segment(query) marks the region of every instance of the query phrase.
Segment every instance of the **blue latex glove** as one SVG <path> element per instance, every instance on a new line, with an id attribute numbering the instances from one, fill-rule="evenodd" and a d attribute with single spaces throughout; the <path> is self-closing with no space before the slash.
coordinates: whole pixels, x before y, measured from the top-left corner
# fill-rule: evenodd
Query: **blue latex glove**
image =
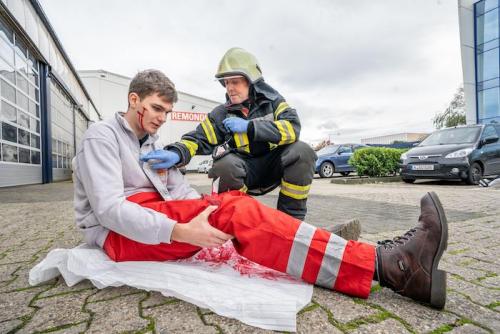
<path id="1" fill-rule="evenodd" d="M 147 154 L 140 157 L 140 160 L 146 162 L 149 160 L 157 160 L 150 167 L 155 170 L 162 169 L 169 169 L 180 161 L 180 156 L 176 153 L 172 151 L 166 150 L 155 150 Z"/>
<path id="2" fill-rule="evenodd" d="M 246 120 L 238 117 L 230 117 L 223 120 L 223 123 L 226 129 L 234 133 L 246 133 L 248 129 L 249 121 Z"/>

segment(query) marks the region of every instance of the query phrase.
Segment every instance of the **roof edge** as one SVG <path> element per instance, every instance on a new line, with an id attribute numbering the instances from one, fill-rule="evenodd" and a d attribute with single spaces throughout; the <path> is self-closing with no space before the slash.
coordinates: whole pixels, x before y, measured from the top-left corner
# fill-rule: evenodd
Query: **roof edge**
<path id="1" fill-rule="evenodd" d="M 29 3 L 34 7 L 35 11 L 38 15 L 47 29 L 54 42 L 61 53 L 63 57 L 77 81 L 81 87 L 85 95 L 88 99 L 94 108 L 100 119 L 102 119 L 102 115 L 100 113 L 83 83 L 65 50 L 62 45 L 53 28 L 49 21 L 47 16 L 38 0 L 29 0 Z"/>

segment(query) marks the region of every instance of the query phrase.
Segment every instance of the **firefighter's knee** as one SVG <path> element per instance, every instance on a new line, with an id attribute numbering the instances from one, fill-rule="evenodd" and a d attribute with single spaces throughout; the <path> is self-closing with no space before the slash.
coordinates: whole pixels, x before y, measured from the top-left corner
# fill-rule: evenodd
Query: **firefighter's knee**
<path id="1" fill-rule="evenodd" d="M 239 190 L 244 187 L 244 183 L 246 176 L 246 169 L 245 162 L 235 154 L 228 154 L 222 158 L 218 160 L 214 161 L 213 166 L 209 171 L 208 177 L 215 179 L 220 178 L 219 185 L 219 191 L 221 192 L 231 190 Z"/>
<path id="2" fill-rule="evenodd" d="M 305 175 L 312 180 L 312 177 L 314 173 L 315 162 L 317 158 L 316 154 L 310 146 L 303 142 L 299 141 L 294 143 L 290 145 L 284 150 L 281 158 L 282 164 L 284 168 L 288 173 L 284 174 L 290 174 L 294 176 Z"/>

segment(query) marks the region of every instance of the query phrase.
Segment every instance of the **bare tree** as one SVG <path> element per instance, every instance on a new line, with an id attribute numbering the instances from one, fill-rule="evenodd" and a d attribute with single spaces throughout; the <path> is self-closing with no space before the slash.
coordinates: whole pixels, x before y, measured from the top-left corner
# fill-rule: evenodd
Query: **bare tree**
<path id="1" fill-rule="evenodd" d="M 433 120 L 434 126 L 438 129 L 445 127 L 451 127 L 463 124 L 466 124 L 465 107 L 464 91 L 463 87 L 459 87 L 452 100 L 446 110 L 441 113 L 436 114 Z"/>
<path id="2" fill-rule="evenodd" d="M 313 148 L 314 151 L 318 151 L 323 148 L 329 145 L 331 145 L 330 139 L 327 139 L 323 140 L 323 141 L 319 143 L 315 146 Z"/>

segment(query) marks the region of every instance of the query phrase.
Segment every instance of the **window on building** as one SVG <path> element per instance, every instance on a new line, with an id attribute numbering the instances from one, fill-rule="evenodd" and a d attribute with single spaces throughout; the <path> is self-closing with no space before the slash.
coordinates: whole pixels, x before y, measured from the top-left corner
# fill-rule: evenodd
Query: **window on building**
<path id="1" fill-rule="evenodd" d="M 0 144 L 1 148 L 0 161 L 5 162 L 39 165 L 41 152 L 40 137 L 40 124 L 39 87 L 38 63 L 23 42 L 0 20 Z"/>
<path id="2" fill-rule="evenodd" d="M 480 119 L 484 120 L 489 119 L 493 119 L 499 115 L 500 97 L 500 89 L 496 88 L 489 89 L 478 92 L 478 99 L 479 113 Z"/>
<path id="3" fill-rule="evenodd" d="M 74 107 L 71 99 L 57 83 L 51 81 L 50 89 L 51 99 L 52 134 L 52 168 L 67 169 L 71 168 L 71 160 L 74 155 L 73 112 Z"/>
<path id="4" fill-rule="evenodd" d="M 477 37 L 476 37 L 478 45 L 487 42 L 494 40 L 499 38 L 499 29 L 498 25 L 499 21 L 498 14 L 498 10 L 493 9 L 477 17 Z"/>
<path id="5" fill-rule="evenodd" d="M 477 113 L 478 123 L 488 123 L 492 121 L 500 121 L 500 51 L 499 47 L 500 43 L 500 21 L 499 0 L 485 0 L 475 3 L 475 28 L 476 34 L 475 38 L 476 62 L 476 79 Z"/>
<path id="6" fill-rule="evenodd" d="M 479 54 L 477 58 L 477 74 L 478 82 L 481 82 L 497 78 L 499 77 L 500 70 L 499 53 L 499 48 L 495 48 L 497 49 L 490 50 L 486 52 Z"/>

